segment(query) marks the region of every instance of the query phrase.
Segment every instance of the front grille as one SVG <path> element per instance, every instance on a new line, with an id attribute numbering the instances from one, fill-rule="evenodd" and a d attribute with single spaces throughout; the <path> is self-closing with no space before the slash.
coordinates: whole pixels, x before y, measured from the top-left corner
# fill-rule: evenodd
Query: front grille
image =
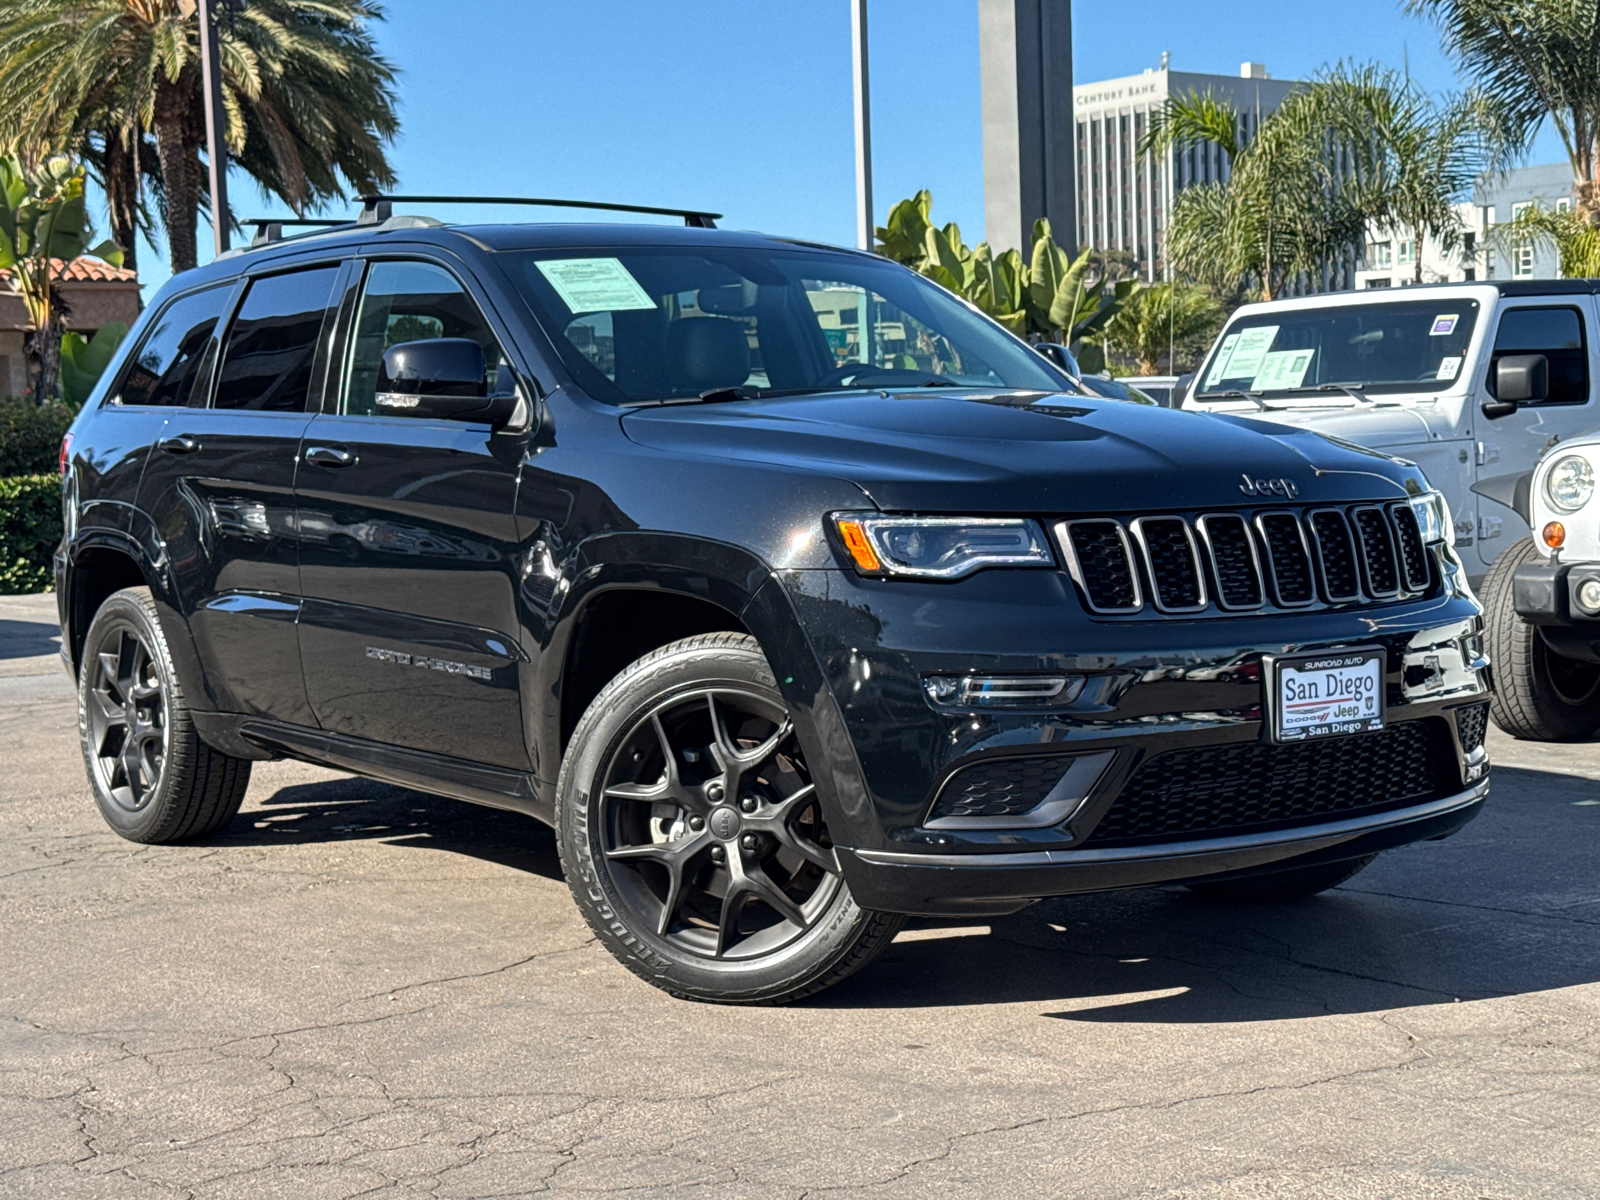
<path id="1" fill-rule="evenodd" d="M 989 761 L 964 768 L 949 779 L 941 790 L 927 820 L 957 817 L 997 817 L 1021 815 L 1035 808 L 1061 779 L 1072 762 L 1074 755 L 1035 755 Z"/>
<path id="2" fill-rule="evenodd" d="M 1108 517 L 1061 521 L 1054 527 L 1071 573 L 1090 612 L 1111 616 L 1132 616 L 1153 609 L 1161 613 L 1246 612 L 1269 606 L 1286 609 L 1390 602 L 1422 596 L 1434 585 L 1430 557 L 1415 515 L 1407 502 L 1306 509 L 1141 517 L 1127 521 Z"/>
<path id="3" fill-rule="evenodd" d="M 1483 703 L 1457 709 L 1456 716 L 1458 735 L 1464 752 L 1471 753 L 1483 746 L 1486 736 L 1489 711 L 1489 703 Z"/>
<path id="4" fill-rule="evenodd" d="M 1075 578 L 1084 591 L 1091 609 L 1103 613 L 1137 612 L 1142 606 L 1142 599 L 1126 532 L 1118 521 L 1105 519 L 1065 522 L 1066 543 Z"/>
<path id="5" fill-rule="evenodd" d="M 1153 597 L 1158 608 L 1170 612 L 1194 611 L 1205 607 L 1206 597 L 1195 540 L 1186 522 L 1177 517 L 1141 518 L 1134 522 L 1134 531 L 1144 553 L 1145 565 L 1151 581 Z"/>
<path id="6" fill-rule="evenodd" d="M 1335 819 L 1364 810 L 1423 801 L 1449 793 L 1457 779 L 1453 751 L 1436 719 L 1406 721 L 1378 732 L 1288 745 L 1244 744 L 1171 751 L 1153 756 L 1141 765 L 1088 838 L 1085 845 L 1120 844 L 1227 836 L 1257 827 Z"/>

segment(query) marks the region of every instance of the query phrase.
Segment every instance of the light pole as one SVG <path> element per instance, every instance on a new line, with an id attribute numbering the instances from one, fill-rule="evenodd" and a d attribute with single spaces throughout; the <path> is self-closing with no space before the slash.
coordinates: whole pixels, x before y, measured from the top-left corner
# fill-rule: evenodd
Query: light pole
<path id="1" fill-rule="evenodd" d="M 225 110 L 223 105 L 220 56 L 216 20 L 217 0 L 198 0 L 197 6 L 200 31 L 202 79 L 214 242 L 214 254 L 219 255 L 228 250 L 230 245 L 229 227 L 230 221 L 226 188 L 227 150 L 225 138 Z"/>
<path id="2" fill-rule="evenodd" d="M 869 67 L 867 11 L 868 0 L 850 0 L 852 17 L 852 35 L 856 169 L 857 247 L 869 251 L 873 250 L 875 233 L 873 215 Z"/>

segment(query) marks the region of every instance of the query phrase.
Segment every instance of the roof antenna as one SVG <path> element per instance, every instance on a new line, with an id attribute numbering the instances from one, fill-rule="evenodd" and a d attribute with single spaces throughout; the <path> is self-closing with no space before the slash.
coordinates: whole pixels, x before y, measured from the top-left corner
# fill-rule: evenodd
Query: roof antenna
<path id="1" fill-rule="evenodd" d="M 1160 70 L 1165 71 L 1169 69 L 1170 57 L 1170 51 L 1164 50 L 1161 55 L 1160 64 Z"/>

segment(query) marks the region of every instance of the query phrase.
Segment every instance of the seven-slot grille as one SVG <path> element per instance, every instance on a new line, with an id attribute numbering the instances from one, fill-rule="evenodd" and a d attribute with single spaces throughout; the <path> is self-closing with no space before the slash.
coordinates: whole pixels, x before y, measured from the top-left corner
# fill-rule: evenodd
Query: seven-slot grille
<path id="1" fill-rule="evenodd" d="M 1209 513 L 1195 519 L 1174 515 L 1141 517 L 1127 522 L 1107 517 L 1058 522 L 1056 530 L 1071 572 L 1092 611 L 1109 615 L 1136 614 L 1149 604 L 1162 613 L 1199 613 L 1212 605 L 1229 612 L 1253 611 L 1268 605 L 1284 609 L 1385 601 L 1426 592 L 1432 583 L 1429 558 L 1414 511 L 1404 502 L 1257 512 L 1250 517 L 1237 513 Z"/>

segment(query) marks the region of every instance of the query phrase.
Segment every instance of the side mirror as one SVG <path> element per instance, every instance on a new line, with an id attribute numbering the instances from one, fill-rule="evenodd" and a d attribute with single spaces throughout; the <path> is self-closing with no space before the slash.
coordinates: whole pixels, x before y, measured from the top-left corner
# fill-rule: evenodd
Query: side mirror
<path id="1" fill-rule="evenodd" d="M 1176 409 L 1182 408 L 1183 403 L 1194 380 L 1194 372 L 1188 372 L 1178 376 L 1170 396 L 1169 407 Z"/>
<path id="2" fill-rule="evenodd" d="M 504 424 L 509 419 L 516 404 L 516 396 L 490 397 L 486 359 L 479 343 L 463 338 L 439 338 L 397 344 L 386 349 L 378 375 L 375 399 L 377 411 L 383 414 Z"/>
<path id="3" fill-rule="evenodd" d="M 1065 346 L 1053 343 L 1038 343 L 1033 347 L 1038 353 L 1075 380 L 1081 379 L 1082 372 L 1075 358 Z"/>
<path id="4" fill-rule="evenodd" d="M 1540 354 L 1503 356 L 1495 364 L 1495 400 L 1481 405 L 1484 416 L 1491 420 L 1510 415 L 1516 411 L 1520 403 L 1542 401 L 1548 397 L 1548 358 Z"/>

